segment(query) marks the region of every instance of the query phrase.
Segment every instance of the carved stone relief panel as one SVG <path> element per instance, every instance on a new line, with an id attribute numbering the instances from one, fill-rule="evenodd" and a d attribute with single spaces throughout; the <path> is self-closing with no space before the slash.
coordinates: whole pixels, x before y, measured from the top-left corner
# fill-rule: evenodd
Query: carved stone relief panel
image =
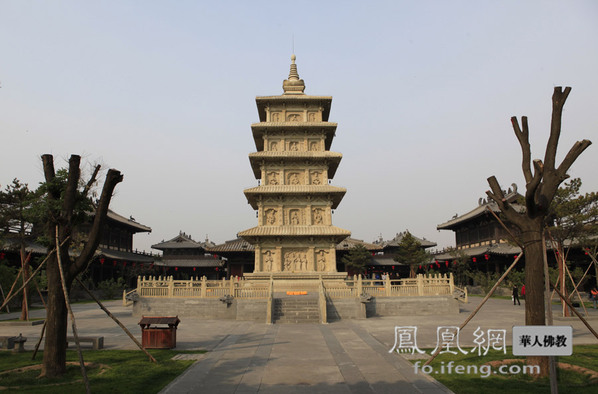
<path id="1" fill-rule="evenodd" d="M 323 184 L 323 180 L 322 173 L 321 171 L 311 171 L 310 176 L 311 180 L 311 184 L 315 185 L 319 185 Z"/>
<path id="2" fill-rule="evenodd" d="M 286 184 L 289 185 L 298 185 L 305 184 L 303 177 L 304 174 L 301 172 L 292 171 L 287 173 L 287 177 Z"/>
<path id="3" fill-rule="evenodd" d="M 304 224 L 304 222 L 301 209 L 293 208 L 288 210 L 288 224 L 293 225 L 300 225 Z"/>
<path id="4" fill-rule="evenodd" d="M 287 118 L 286 120 L 290 122 L 298 122 L 302 120 L 302 114 L 300 113 L 287 113 Z"/>
<path id="5" fill-rule="evenodd" d="M 265 221 L 266 225 L 274 225 L 278 224 L 278 212 L 276 209 L 270 208 L 265 210 Z"/>
<path id="6" fill-rule="evenodd" d="M 317 116 L 316 112 L 308 112 L 308 121 L 310 122 L 314 122 L 318 121 L 315 119 L 317 119 L 316 114 Z"/>
<path id="7" fill-rule="evenodd" d="M 279 112 L 272 112 L 271 115 L 271 121 L 274 122 L 280 122 L 281 120 L 281 113 Z"/>
<path id="8" fill-rule="evenodd" d="M 270 185 L 278 185 L 280 181 L 279 180 L 280 176 L 278 171 L 270 171 L 268 172 L 267 173 L 267 184 Z"/>
<path id="9" fill-rule="evenodd" d="M 263 271 L 266 272 L 271 272 L 273 271 L 274 263 L 274 255 L 277 253 L 273 250 L 266 250 L 266 251 L 262 253 L 263 257 Z"/>
<path id="10" fill-rule="evenodd" d="M 293 251 L 284 251 L 283 271 L 307 271 L 308 265 L 307 256 L 307 252 L 304 250 L 297 250 Z"/>
<path id="11" fill-rule="evenodd" d="M 320 145 L 321 145 L 319 140 L 310 140 L 309 143 L 309 151 L 319 151 L 320 149 Z"/>
<path id="12" fill-rule="evenodd" d="M 272 140 L 270 141 L 269 142 L 269 146 L 268 150 L 271 151 L 279 151 L 279 147 L 281 144 L 279 140 Z"/>
<path id="13" fill-rule="evenodd" d="M 327 256 L 329 252 L 327 250 L 321 249 L 316 251 L 316 270 L 321 272 L 323 271 L 327 271 Z"/>
<path id="14" fill-rule="evenodd" d="M 324 223 L 324 218 L 325 210 L 322 208 L 313 208 L 312 211 L 312 223 L 315 225 L 323 225 Z"/>
<path id="15" fill-rule="evenodd" d="M 298 151 L 302 150 L 302 145 L 301 141 L 294 140 L 290 140 L 289 142 L 288 140 L 288 145 L 287 150 L 290 151 Z"/>

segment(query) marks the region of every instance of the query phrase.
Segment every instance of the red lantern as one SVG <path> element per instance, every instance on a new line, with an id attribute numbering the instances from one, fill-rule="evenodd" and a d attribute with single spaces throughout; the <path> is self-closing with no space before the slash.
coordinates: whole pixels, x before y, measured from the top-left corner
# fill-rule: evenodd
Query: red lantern
<path id="1" fill-rule="evenodd" d="M 449 261 L 444 262 L 447 264 L 445 264 L 447 268 L 448 266 L 449 268 Z"/>
<path id="2" fill-rule="evenodd" d="M 175 271 L 178 271 L 178 267 L 175 267 Z"/>
<path id="3" fill-rule="evenodd" d="M 453 260 L 453 265 L 456 265 L 457 263 L 457 261 L 455 260 Z"/>
<path id="4" fill-rule="evenodd" d="M 0 254 L 0 260 L 4 259 L 5 258 L 5 254 L 6 253 L 2 252 Z"/>
<path id="5" fill-rule="evenodd" d="M 215 271 L 218 271 L 219 270 L 218 267 L 215 267 Z"/>
<path id="6" fill-rule="evenodd" d="M 193 271 L 196 271 L 196 267 L 193 267 Z"/>
<path id="7" fill-rule="evenodd" d="M 485 260 L 489 260 L 489 255 L 488 254 L 484 254 L 484 256 Z"/>
<path id="8" fill-rule="evenodd" d="M 472 260 L 475 264 L 477 261 L 476 257 L 473 257 Z"/>
<path id="9" fill-rule="evenodd" d="M 113 260 L 113 266 L 116 267 L 117 263 L 117 261 L 115 260 Z"/>
<path id="10" fill-rule="evenodd" d="M 100 262 L 102 266 L 105 262 L 105 258 L 101 258 L 100 261 Z"/>
<path id="11" fill-rule="evenodd" d="M 125 261 L 122 262 L 123 268 L 126 267 L 127 262 Z"/>
<path id="12" fill-rule="evenodd" d="M 393 271 L 395 268 L 394 264 L 392 267 Z M 420 267 L 421 269 L 421 266 Z"/>
<path id="13" fill-rule="evenodd" d="M 419 265 L 419 270 L 423 269 L 422 268 L 422 265 Z"/>

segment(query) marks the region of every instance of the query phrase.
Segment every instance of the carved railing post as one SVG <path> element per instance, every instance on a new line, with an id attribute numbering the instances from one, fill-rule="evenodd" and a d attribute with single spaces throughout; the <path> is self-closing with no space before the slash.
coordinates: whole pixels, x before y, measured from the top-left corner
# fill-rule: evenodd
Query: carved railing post
<path id="1" fill-rule="evenodd" d="M 207 296 L 207 279 L 205 275 L 201 277 L 201 297 L 204 298 Z"/>
<path id="2" fill-rule="evenodd" d="M 171 298 L 174 296 L 174 281 L 173 276 L 169 276 L 171 277 L 168 277 L 168 297 Z"/>
<path id="3" fill-rule="evenodd" d="M 417 278 L 417 292 L 418 296 L 422 296 L 424 295 L 424 291 L 423 276 L 420 274 L 418 274 L 416 278 Z"/>
<path id="4" fill-rule="evenodd" d="M 362 277 L 360 273 L 357 277 L 357 297 L 359 297 L 362 295 L 363 291 L 362 282 Z"/>

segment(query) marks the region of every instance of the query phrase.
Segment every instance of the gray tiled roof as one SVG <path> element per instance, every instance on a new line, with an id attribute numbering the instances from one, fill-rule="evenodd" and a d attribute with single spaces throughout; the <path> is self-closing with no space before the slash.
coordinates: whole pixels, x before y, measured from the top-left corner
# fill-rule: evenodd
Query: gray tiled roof
<path id="1" fill-rule="evenodd" d="M 383 250 L 381 246 L 376 244 L 364 242 L 364 241 L 348 237 L 336 245 L 336 250 L 349 250 L 358 245 L 364 246 L 367 250 L 374 251 L 378 251 Z"/>
<path id="2" fill-rule="evenodd" d="M 183 248 L 190 249 L 205 249 L 214 245 L 215 244 L 208 240 L 204 242 L 199 242 L 194 240 L 189 236 L 182 232 L 180 234 L 173 238 L 167 241 L 163 241 L 160 243 L 151 246 L 152 248 L 161 250 L 168 249 L 179 249 Z"/>
<path id="3" fill-rule="evenodd" d="M 405 232 L 397 233 L 395 237 L 391 240 L 387 241 L 381 241 L 381 243 L 382 247 L 392 246 L 397 247 L 398 247 L 407 232 L 406 230 Z M 436 246 L 437 244 L 428 240 L 417 237 L 412 234 L 411 234 L 413 238 L 414 238 L 420 243 L 423 248 L 428 248 Z"/>
<path id="4" fill-rule="evenodd" d="M 105 248 L 100 247 L 96 253 L 97 254 L 102 255 L 110 259 L 115 259 L 133 262 L 144 263 L 151 263 L 155 262 L 157 256 L 148 255 L 125 251 L 113 250 Z"/>
<path id="5" fill-rule="evenodd" d="M 437 225 L 437 230 L 446 229 L 451 229 L 463 223 L 485 214 L 488 209 L 496 213 L 500 212 L 498 205 L 494 201 L 490 200 L 490 201 L 482 203 L 472 210 L 462 215 L 457 215 L 447 222 Z M 520 212 L 524 212 L 526 207 L 516 202 L 521 196 L 516 193 L 516 192 L 506 196 L 512 208 Z"/>
<path id="6" fill-rule="evenodd" d="M 245 240 L 240 238 L 236 239 L 227 241 L 224 244 L 216 245 L 207 249 L 207 251 L 211 253 L 230 252 L 254 252 L 254 246 Z"/>
<path id="7" fill-rule="evenodd" d="M 164 259 L 161 261 L 156 261 L 155 264 L 156 266 L 179 267 L 220 267 L 224 265 L 224 261 L 216 258 L 208 257 L 203 258 L 185 259 Z"/>
<path id="8" fill-rule="evenodd" d="M 507 243 L 500 243 L 498 244 L 486 245 L 469 248 L 464 248 L 457 251 L 458 253 L 462 253 L 466 256 L 470 257 L 475 256 L 480 256 L 484 254 L 509 255 L 516 255 L 520 253 L 521 249 L 517 246 L 512 245 Z M 451 260 L 456 258 L 455 252 L 445 252 L 434 256 L 435 259 L 440 260 Z"/>
<path id="9" fill-rule="evenodd" d="M 136 230 L 135 232 L 151 232 L 152 230 L 151 228 L 142 224 L 137 222 L 131 218 L 128 219 L 108 209 L 107 218 L 128 226 Z"/>

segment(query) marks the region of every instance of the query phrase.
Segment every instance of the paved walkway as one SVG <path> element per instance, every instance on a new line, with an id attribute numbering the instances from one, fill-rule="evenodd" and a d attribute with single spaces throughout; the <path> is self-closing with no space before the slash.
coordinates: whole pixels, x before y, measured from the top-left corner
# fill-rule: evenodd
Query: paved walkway
<path id="1" fill-rule="evenodd" d="M 177 350 L 209 350 L 200 359 L 162 391 L 164 393 L 324 393 L 450 393 L 450 391 L 427 375 L 415 373 L 413 366 L 398 353 L 388 353 L 394 343 L 394 326 L 417 326 L 417 344 L 421 348 L 434 348 L 436 343 L 436 330 L 438 326 L 460 325 L 482 299 L 472 297 L 469 304 L 461 305 L 461 313 L 456 315 L 418 316 L 373 318 L 365 320 L 348 320 L 327 324 L 279 324 L 269 325 L 252 322 L 182 318 L 177 334 Z M 460 345 L 465 348 L 473 347 L 473 331 L 479 326 L 482 330 L 506 328 L 508 345 L 513 325 L 524 325 L 524 306 L 513 306 L 509 300 L 491 299 L 461 333 Z M 105 337 L 105 349 L 136 349 L 135 345 L 110 318 L 94 304 L 75 304 L 74 309 L 80 334 L 85 336 L 100 335 Z M 140 338 L 139 318 L 131 315 L 131 307 L 124 307 L 117 300 L 105 304 L 136 337 Z M 42 326 L 0 326 L 0 336 L 22 334 L 28 338 L 25 349 L 33 350 Z M 555 324 L 573 326 L 575 344 L 598 342 L 582 323 L 575 318 L 567 319 L 556 319 Z M 598 311 L 591 308 L 589 320 L 594 329 L 598 328 Z M 43 317 L 44 310 L 32 311 L 32 317 Z M 19 316 L 2 314 L 0 320 Z M 554 309 L 556 315 L 560 309 L 555 304 Z"/>

